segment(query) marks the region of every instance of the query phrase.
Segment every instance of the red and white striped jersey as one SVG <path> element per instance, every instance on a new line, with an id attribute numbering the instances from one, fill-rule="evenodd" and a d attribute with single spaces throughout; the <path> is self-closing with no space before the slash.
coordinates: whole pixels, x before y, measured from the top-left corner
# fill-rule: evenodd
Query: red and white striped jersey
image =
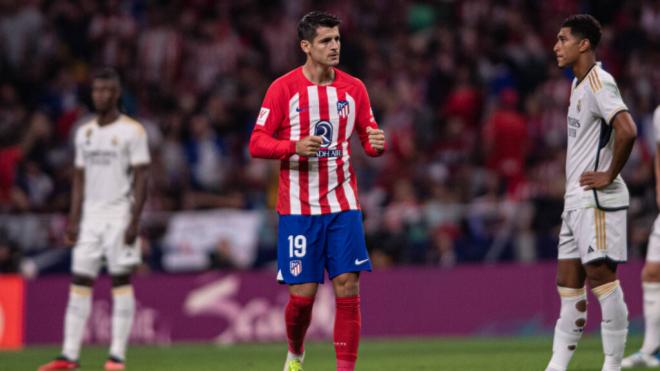
<path id="1" fill-rule="evenodd" d="M 356 129 L 365 152 L 370 156 L 378 156 L 383 152 L 373 149 L 368 140 L 367 127 L 378 128 L 372 112 L 369 97 L 362 81 L 335 68 L 335 81 L 328 85 L 315 85 L 306 78 L 301 66 L 277 79 L 268 89 L 254 127 L 249 146 L 251 155 L 257 158 L 280 159 L 281 163 L 277 212 L 282 215 L 318 215 L 360 209 L 356 177 L 350 163 L 350 138 Z M 296 142 L 310 135 L 322 136 L 323 142 L 315 157 L 302 157 L 296 154 Z"/>

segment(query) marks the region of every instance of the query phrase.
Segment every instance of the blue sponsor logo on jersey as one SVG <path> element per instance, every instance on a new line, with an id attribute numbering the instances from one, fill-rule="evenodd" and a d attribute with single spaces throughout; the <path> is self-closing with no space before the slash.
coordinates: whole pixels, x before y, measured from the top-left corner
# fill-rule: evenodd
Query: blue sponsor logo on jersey
<path id="1" fill-rule="evenodd" d="M 322 139 L 321 149 L 318 150 L 316 157 L 319 158 L 331 158 L 342 157 L 343 151 L 340 149 L 333 149 L 329 148 L 333 143 L 333 125 L 327 121 L 323 120 L 316 123 L 314 127 L 314 136 L 320 136 Z"/>
<path id="2" fill-rule="evenodd" d="M 316 156 L 318 158 L 333 158 L 342 157 L 343 151 L 340 149 L 331 149 L 327 150 L 318 150 Z"/>
<path id="3" fill-rule="evenodd" d="M 333 126 L 330 122 L 322 120 L 315 124 L 314 135 L 322 137 L 322 141 L 321 148 L 327 148 L 331 145 L 333 138 Z"/>

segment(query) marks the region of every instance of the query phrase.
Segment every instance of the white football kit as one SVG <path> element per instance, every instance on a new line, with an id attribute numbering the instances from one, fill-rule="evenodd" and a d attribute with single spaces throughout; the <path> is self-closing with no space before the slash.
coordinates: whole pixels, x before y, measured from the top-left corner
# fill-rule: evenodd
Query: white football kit
<path id="1" fill-rule="evenodd" d="M 138 122 L 123 114 L 114 122 L 100 127 L 95 120 L 78 127 L 75 137 L 75 167 L 84 170 L 84 179 L 82 217 L 78 239 L 73 251 L 72 272 L 93 277 L 97 276 L 104 259 L 111 274 L 124 274 L 129 272 L 132 267 L 140 263 L 141 255 L 137 240 L 131 247 L 124 244 L 124 233 L 131 216 L 133 174 L 130 169 L 134 166 L 148 164 L 150 160 L 146 132 Z"/>
<path id="2" fill-rule="evenodd" d="M 601 68 L 600 64 L 595 64 L 581 81 L 574 80 L 572 86 L 567 121 L 568 142 L 566 164 L 566 189 L 564 209 L 559 240 L 559 259 L 581 259 L 583 263 L 606 258 L 619 262 L 627 261 L 626 218 L 629 197 L 627 186 L 619 174 L 609 186 L 599 190 L 584 190 L 579 183 L 580 176 L 586 171 L 606 171 L 612 162 L 614 137 L 612 121 L 617 114 L 628 109 L 622 100 L 614 78 Z"/>
<path id="3" fill-rule="evenodd" d="M 652 231 L 649 239 L 647 251 L 646 260 L 650 262 L 660 262 L 660 213 L 654 223 Z M 658 106 L 655 111 L 653 117 L 653 125 L 655 136 L 655 140 L 657 144 L 660 144 L 660 106 Z"/>

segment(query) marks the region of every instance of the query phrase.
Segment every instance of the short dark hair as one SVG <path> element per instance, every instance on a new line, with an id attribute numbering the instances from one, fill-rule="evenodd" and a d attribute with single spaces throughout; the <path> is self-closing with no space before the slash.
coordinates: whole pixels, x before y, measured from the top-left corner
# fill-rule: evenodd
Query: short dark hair
<path id="1" fill-rule="evenodd" d="M 114 68 L 110 67 L 104 67 L 95 71 L 92 76 L 93 79 L 112 80 L 116 81 L 118 83 L 122 82 L 121 81 L 119 74 Z"/>
<path id="2" fill-rule="evenodd" d="M 331 28 L 340 25 L 341 22 L 338 17 L 332 14 L 320 11 L 312 11 L 302 17 L 298 24 L 298 35 L 299 41 L 306 40 L 312 42 L 316 34 L 316 29 L 319 27 L 326 27 Z"/>
<path id="3" fill-rule="evenodd" d="M 571 29 L 571 33 L 575 36 L 588 39 L 590 42 L 592 49 L 595 49 L 599 44 L 601 37 L 601 25 L 594 17 L 588 14 L 576 14 L 568 17 L 562 24 L 562 28 L 566 27 Z"/>

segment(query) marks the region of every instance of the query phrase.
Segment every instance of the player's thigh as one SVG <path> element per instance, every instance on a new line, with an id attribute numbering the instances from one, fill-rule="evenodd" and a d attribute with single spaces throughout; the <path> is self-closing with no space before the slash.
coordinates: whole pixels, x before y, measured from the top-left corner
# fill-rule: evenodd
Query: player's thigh
<path id="1" fill-rule="evenodd" d="M 586 277 L 586 273 L 582 264 L 581 259 L 577 258 L 578 259 L 558 259 L 556 283 L 558 287 L 573 288 L 580 288 L 584 287 Z"/>
<path id="2" fill-rule="evenodd" d="M 325 254 L 325 235 L 322 216 L 292 215 L 281 215 L 279 219 L 278 234 L 278 281 L 292 285 L 306 283 L 323 283 L 324 278 Z"/>
<path id="3" fill-rule="evenodd" d="M 124 238 L 125 231 L 127 226 L 127 222 L 123 220 L 113 220 L 106 223 L 103 233 L 104 250 L 104 254 L 106 258 L 107 268 L 111 275 L 123 275 L 130 274 L 141 261 L 141 254 L 138 237 L 133 244 L 127 245 Z"/>
<path id="4" fill-rule="evenodd" d="M 576 210 L 571 210 L 563 212 L 562 216 L 562 221 L 558 241 L 558 260 L 565 260 L 580 259 L 580 254 L 574 233 L 571 227 L 572 221 L 575 217 Z"/>
<path id="5" fill-rule="evenodd" d="M 101 221 L 83 220 L 80 227 L 80 231 L 75 246 L 73 247 L 72 260 L 72 265 L 71 269 L 73 274 L 93 278 L 97 277 L 102 264 L 103 254 L 101 230 Z"/>
<path id="6" fill-rule="evenodd" d="M 335 214 L 331 214 L 332 218 L 328 220 L 327 231 L 327 260 L 326 265 L 330 278 L 332 279 L 341 274 L 350 272 L 371 271 L 372 267 L 367 251 L 363 226 L 361 211 L 348 211 Z"/>
<path id="7" fill-rule="evenodd" d="M 589 208 L 587 209 L 580 209 L 574 230 L 576 231 L 576 238 L 583 264 L 587 264 L 594 261 L 607 259 L 616 262 L 625 262 L 627 259 L 627 215 L 626 210 L 610 211 L 605 211 L 595 208 Z"/>

